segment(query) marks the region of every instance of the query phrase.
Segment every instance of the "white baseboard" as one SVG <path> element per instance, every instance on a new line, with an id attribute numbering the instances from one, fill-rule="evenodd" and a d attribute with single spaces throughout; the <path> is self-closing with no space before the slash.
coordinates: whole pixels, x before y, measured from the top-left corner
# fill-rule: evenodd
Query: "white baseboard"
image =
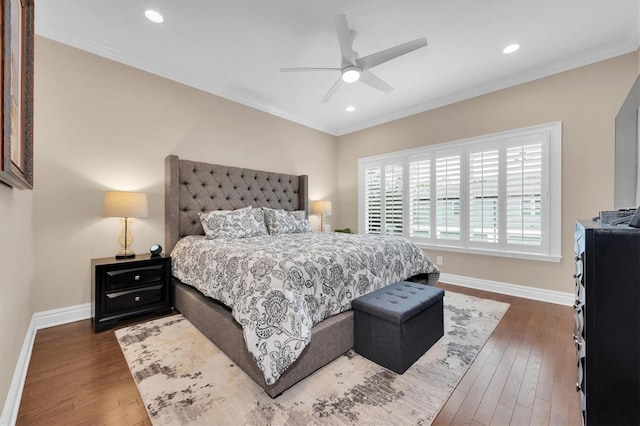
<path id="1" fill-rule="evenodd" d="M 40 312 L 33 314 L 31 321 L 27 330 L 23 345 L 16 366 L 13 377 L 0 419 L 0 425 L 5 426 L 15 425 L 17 417 L 25 381 L 34 342 L 37 330 L 81 320 L 91 318 L 91 303 L 85 304 Z"/>
<path id="2" fill-rule="evenodd" d="M 86 303 L 84 304 L 78 305 L 41 312 L 35 313 L 32 320 L 35 322 L 35 329 L 38 330 L 50 327 L 69 323 L 86 319 L 91 318 L 91 303 Z"/>
<path id="3" fill-rule="evenodd" d="M 498 293 L 535 300 L 568 306 L 572 306 L 575 298 L 574 294 L 519 285 L 486 280 L 444 273 L 440 274 L 440 281 L 444 283 Z"/>
<path id="4" fill-rule="evenodd" d="M 33 317 L 28 328 L 16 366 L 13 377 L 0 419 L 0 425 L 5 426 L 15 425 L 27 372 L 36 333 Z"/>

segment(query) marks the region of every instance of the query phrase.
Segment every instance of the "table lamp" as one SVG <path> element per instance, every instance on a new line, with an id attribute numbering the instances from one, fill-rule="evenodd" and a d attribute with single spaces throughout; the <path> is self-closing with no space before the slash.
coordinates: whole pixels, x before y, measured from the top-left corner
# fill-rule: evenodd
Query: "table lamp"
<path id="1" fill-rule="evenodd" d="M 315 215 L 320 215 L 320 230 L 324 232 L 323 218 L 326 216 L 331 216 L 332 212 L 332 208 L 331 201 L 320 200 L 316 201 L 312 201 L 311 205 L 310 214 Z"/>
<path id="2" fill-rule="evenodd" d="M 116 255 L 116 259 L 134 258 L 135 254 L 131 249 L 133 238 L 131 231 L 131 222 L 132 218 L 141 218 L 148 217 L 148 208 L 147 197 L 145 193 L 135 192 L 107 191 L 105 195 L 103 209 L 103 217 L 119 217 L 123 225 L 120 235 L 118 240 L 121 248 Z"/>

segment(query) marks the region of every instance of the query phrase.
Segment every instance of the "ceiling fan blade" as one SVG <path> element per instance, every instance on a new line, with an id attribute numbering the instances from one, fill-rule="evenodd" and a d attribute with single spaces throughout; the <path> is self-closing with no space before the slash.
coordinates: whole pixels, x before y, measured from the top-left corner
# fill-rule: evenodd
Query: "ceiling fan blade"
<path id="1" fill-rule="evenodd" d="M 323 98 L 321 102 L 322 103 L 326 103 L 342 85 L 343 81 L 341 77 L 340 77 L 329 90 Z"/>
<path id="2" fill-rule="evenodd" d="M 394 90 L 392 87 L 376 76 L 369 71 L 363 71 L 360 76 L 359 82 L 360 81 L 368 85 L 386 93 L 390 93 Z"/>
<path id="3" fill-rule="evenodd" d="M 295 72 L 314 71 L 341 71 L 341 68 L 280 68 L 281 73 L 282 72 Z"/>
<path id="4" fill-rule="evenodd" d="M 402 44 L 358 59 L 356 63 L 363 71 L 374 67 L 420 48 L 427 46 L 427 41 L 425 37 Z"/>
<path id="5" fill-rule="evenodd" d="M 355 59 L 352 44 L 351 34 L 344 14 L 340 14 L 334 16 L 335 22 L 336 30 L 340 47 L 342 59 L 342 67 L 351 66 L 355 65 Z"/>

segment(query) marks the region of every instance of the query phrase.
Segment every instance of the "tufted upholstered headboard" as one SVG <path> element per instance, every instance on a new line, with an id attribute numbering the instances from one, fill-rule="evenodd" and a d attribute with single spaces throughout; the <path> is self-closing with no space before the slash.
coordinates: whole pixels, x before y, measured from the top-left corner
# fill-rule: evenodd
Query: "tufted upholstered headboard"
<path id="1" fill-rule="evenodd" d="M 232 210 L 248 206 L 290 210 L 305 210 L 308 214 L 308 175 L 291 175 L 183 160 L 174 155 L 169 155 L 165 161 L 165 249 L 168 254 L 180 238 L 189 235 L 200 235 L 204 233 L 197 213 L 214 210 Z"/>

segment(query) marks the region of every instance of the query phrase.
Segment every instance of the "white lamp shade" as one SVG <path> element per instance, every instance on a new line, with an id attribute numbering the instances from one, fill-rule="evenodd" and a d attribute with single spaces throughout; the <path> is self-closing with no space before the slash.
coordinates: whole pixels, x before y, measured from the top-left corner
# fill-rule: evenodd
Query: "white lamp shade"
<path id="1" fill-rule="evenodd" d="M 103 217 L 110 217 L 133 218 L 141 218 L 148 217 L 148 205 L 146 193 L 134 192 L 108 191 L 105 195 L 103 210 Z"/>
<path id="2" fill-rule="evenodd" d="M 332 214 L 332 208 L 331 201 L 317 200 L 319 201 L 312 201 L 310 210 L 310 214 L 314 215 L 329 216 Z"/>

